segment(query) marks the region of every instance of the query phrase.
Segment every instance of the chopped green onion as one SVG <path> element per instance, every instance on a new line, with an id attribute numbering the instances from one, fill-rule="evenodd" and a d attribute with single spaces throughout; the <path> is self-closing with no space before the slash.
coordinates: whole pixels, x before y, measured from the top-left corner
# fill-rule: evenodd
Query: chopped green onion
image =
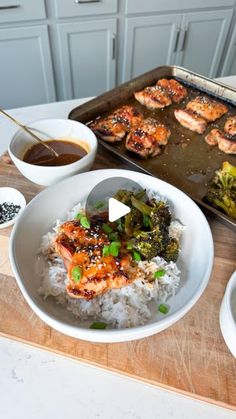
<path id="1" fill-rule="evenodd" d="M 90 329 L 97 329 L 101 330 L 106 328 L 107 326 L 107 324 L 103 322 L 95 322 L 90 325 Z"/>
<path id="2" fill-rule="evenodd" d="M 82 268 L 78 266 L 74 266 L 76 267 L 73 267 L 72 272 L 72 276 L 74 280 L 75 283 L 76 281 L 76 283 L 80 281 L 82 277 Z"/>
<path id="3" fill-rule="evenodd" d="M 113 232 L 113 230 L 111 226 L 107 224 L 103 224 L 102 226 L 102 230 L 106 233 L 108 234 Z"/>
<path id="4" fill-rule="evenodd" d="M 168 306 L 165 304 L 159 304 L 158 309 L 158 311 L 162 313 L 163 314 L 167 314 L 169 310 Z"/>
<path id="5" fill-rule="evenodd" d="M 166 272 L 165 269 L 161 269 L 157 271 L 154 273 L 154 278 L 156 279 L 161 277 L 165 275 Z"/>
<path id="6" fill-rule="evenodd" d="M 90 228 L 90 222 L 86 216 L 82 216 L 80 219 L 80 221 L 81 225 L 85 228 Z"/>
<path id="7" fill-rule="evenodd" d="M 96 209 L 100 209 L 104 207 L 105 203 L 106 202 L 101 201 L 97 201 L 94 205 L 94 206 Z"/>
<path id="8" fill-rule="evenodd" d="M 76 221 L 77 220 L 80 220 L 83 215 L 82 213 L 77 213 L 75 216 Z"/>
<path id="9" fill-rule="evenodd" d="M 113 232 L 109 234 L 109 239 L 112 241 L 118 241 L 118 233 L 117 232 Z"/>
<path id="10" fill-rule="evenodd" d="M 143 217 L 143 224 L 145 227 L 149 227 L 150 225 L 150 219 L 148 215 L 144 214 Z"/>
<path id="11" fill-rule="evenodd" d="M 103 248 L 103 252 L 102 250 L 103 256 L 109 256 L 110 252 L 110 246 L 109 245 L 105 245 Z"/>
<path id="12" fill-rule="evenodd" d="M 119 250 L 121 246 L 121 243 L 118 241 L 114 241 L 110 243 L 109 249 L 110 255 L 115 256 L 113 257 L 117 257 L 119 254 Z"/>
<path id="13" fill-rule="evenodd" d="M 132 250 L 133 247 L 131 243 L 129 242 L 127 242 L 126 247 L 127 250 Z"/>
<path id="14" fill-rule="evenodd" d="M 141 261 L 141 256 L 135 249 L 133 252 L 133 259 L 136 261 Z"/>

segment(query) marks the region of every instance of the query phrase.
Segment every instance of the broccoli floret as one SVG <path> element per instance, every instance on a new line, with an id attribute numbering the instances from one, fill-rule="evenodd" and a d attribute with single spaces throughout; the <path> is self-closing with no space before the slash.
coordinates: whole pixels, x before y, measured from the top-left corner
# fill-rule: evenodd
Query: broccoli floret
<path id="1" fill-rule="evenodd" d="M 114 197 L 114 198 L 127 205 L 130 206 L 131 210 L 120 222 L 117 228 L 122 225 L 122 232 L 126 239 L 128 238 L 128 244 L 131 250 L 138 252 L 142 259 L 149 260 L 159 255 L 168 261 L 177 261 L 179 250 L 179 244 L 177 240 L 169 237 L 169 228 L 171 221 L 171 213 L 167 204 L 163 201 L 158 201 L 154 199 L 148 199 L 145 191 L 142 190 L 134 193 L 126 190 L 119 190 Z"/>
<path id="2" fill-rule="evenodd" d="M 175 262 L 177 261 L 179 253 L 179 244 L 178 240 L 174 238 L 170 238 L 170 240 L 166 247 L 166 249 L 159 255 L 162 257 L 168 262 L 172 261 Z"/>
<path id="3" fill-rule="evenodd" d="M 133 196 L 137 198 L 138 199 L 142 199 L 146 195 L 146 191 L 144 190 L 137 191 L 135 192 L 123 189 L 119 189 L 113 197 L 115 199 L 119 201 L 128 206 L 131 206 L 131 199 Z"/>
<path id="4" fill-rule="evenodd" d="M 131 208 L 131 211 L 125 216 L 124 227 L 125 234 L 129 237 L 131 237 L 134 233 L 136 231 L 141 229 L 143 220 L 142 215 L 136 208 Z"/>
<path id="5" fill-rule="evenodd" d="M 216 171 L 215 175 L 209 185 L 207 193 L 204 200 L 215 208 L 220 209 L 228 215 L 234 219 L 236 219 L 236 167 L 232 165 L 228 162 L 224 162 L 221 170 Z"/>
<path id="6" fill-rule="evenodd" d="M 135 238 L 133 242 L 133 248 L 138 251 L 143 258 L 149 260 L 158 255 L 165 250 L 168 244 L 169 240 L 167 230 L 161 229 L 157 226 L 154 230 L 150 231 L 141 231 L 135 234 Z"/>
<path id="7" fill-rule="evenodd" d="M 152 223 L 153 226 L 160 225 L 166 226 L 167 227 L 170 225 L 171 221 L 171 214 L 169 209 L 167 205 L 163 201 L 159 201 L 159 202 L 153 200 L 152 204 L 152 208 L 150 216 Z"/>
<path id="8" fill-rule="evenodd" d="M 171 215 L 168 207 L 165 202 L 152 200 L 148 203 L 151 205 L 149 205 L 145 203 L 133 196 L 131 199 L 132 205 L 140 211 L 144 216 L 148 216 L 150 217 L 151 227 L 153 228 L 157 226 L 163 226 L 167 227 L 170 225 L 171 219 Z"/>

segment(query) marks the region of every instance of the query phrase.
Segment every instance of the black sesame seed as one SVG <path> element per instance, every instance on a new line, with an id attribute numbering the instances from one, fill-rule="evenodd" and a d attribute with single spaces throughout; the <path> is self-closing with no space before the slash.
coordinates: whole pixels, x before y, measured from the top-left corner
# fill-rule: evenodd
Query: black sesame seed
<path id="1" fill-rule="evenodd" d="M 19 211 L 21 207 L 20 205 L 16 205 L 11 202 L 2 202 L 4 203 L 0 204 L 0 224 L 2 224 L 11 220 L 16 216 Z"/>

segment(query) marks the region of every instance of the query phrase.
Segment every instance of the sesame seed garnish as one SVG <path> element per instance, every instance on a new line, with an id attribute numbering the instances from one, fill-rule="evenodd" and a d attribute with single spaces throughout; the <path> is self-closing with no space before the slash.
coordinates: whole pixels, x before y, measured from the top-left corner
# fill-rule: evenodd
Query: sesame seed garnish
<path id="1" fill-rule="evenodd" d="M 21 207 L 20 205 L 16 205 L 11 202 L 2 202 L 4 203 L 0 204 L 0 224 L 2 224 L 11 220 L 17 215 Z"/>

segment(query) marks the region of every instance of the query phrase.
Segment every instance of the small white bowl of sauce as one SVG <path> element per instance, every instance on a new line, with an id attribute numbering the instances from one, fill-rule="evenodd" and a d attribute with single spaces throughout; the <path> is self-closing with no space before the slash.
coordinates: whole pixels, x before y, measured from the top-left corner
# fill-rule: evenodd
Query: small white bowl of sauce
<path id="1" fill-rule="evenodd" d="M 91 168 L 95 158 L 97 149 L 97 139 L 93 132 L 85 125 L 76 121 L 60 119 L 46 119 L 37 121 L 28 125 L 28 128 L 53 148 L 57 152 L 59 156 L 55 157 L 51 152 L 23 130 L 18 130 L 12 139 L 8 148 L 9 155 L 20 172 L 27 178 L 33 182 L 41 185 L 48 186 L 53 184 L 69 176 L 87 171 Z"/>

